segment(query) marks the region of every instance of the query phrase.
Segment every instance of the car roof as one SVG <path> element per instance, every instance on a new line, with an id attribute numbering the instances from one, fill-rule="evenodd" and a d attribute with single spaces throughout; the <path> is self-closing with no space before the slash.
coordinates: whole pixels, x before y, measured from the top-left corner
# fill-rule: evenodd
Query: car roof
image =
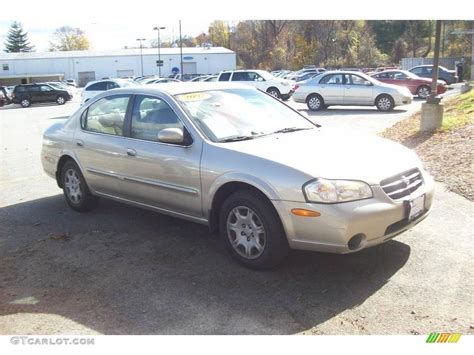
<path id="1" fill-rule="evenodd" d="M 366 74 L 360 71 L 342 70 L 334 70 L 330 71 L 326 71 L 320 74 L 328 75 L 326 74 L 356 74 L 360 75 L 362 74 L 366 75 Z"/>
<path id="2" fill-rule="evenodd" d="M 193 82 L 192 84 L 188 82 L 173 82 L 166 85 L 152 84 L 144 86 L 138 86 L 116 89 L 113 90 L 114 94 L 120 92 L 127 93 L 165 93 L 171 96 L 187 93 L 216 90 L 235 89 L 248 89 L 257 90 L 255 87 L 243 84 L 226 82 Z M 110 89 L 107 93 L 111 93 Z"/>
<path id="3" fill-rule="evenodd" d="M 264 72 L 266 73 L 267 71 L 260 69 L 239 69 L 237 70 L 226 70 L 221 72 L 223 73 L 240 72 Z"/>
<path id="4" fill-rule="evenodd" d="M 132 80 L 128 79 L 112 78 L 108 79 L 104 79 L 93 81 L 88 82 L 86 85 L 87 86 L 91 85 L 96 83 L 109 81 L 116 82 L 129 82 Z"/>

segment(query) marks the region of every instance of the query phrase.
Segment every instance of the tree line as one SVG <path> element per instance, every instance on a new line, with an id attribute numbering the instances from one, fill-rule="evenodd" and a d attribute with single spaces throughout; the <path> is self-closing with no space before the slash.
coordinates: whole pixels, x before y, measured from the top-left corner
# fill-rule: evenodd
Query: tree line
<path id="1" fill-rule="evenodd" d="M 239 66 L 247 68 L 276 69 L 284 68 L 296 69 L 309 64 L 325 67 L 374 67 L 382 65 L 398 64 L 403 57 L 432 57 L 434 44 L 434 21 L 430 20 L 298 20 L 248 20 L 235 23 L 215 21 L 210 24 L 207 33 L 202 33 L 195 37 L 183 36 L 181 40 L 183 47 L 208 46 L 224 46 L 236 52 Z M 472 36 L 458 33 L 474 29 L 474 21 L 443 21 L 441 52 L 442 56 L 470 57 L 472 43 Z M 90 48 L 90 43 L 86 35 L 81 29 L 63 25 L 55 31 L 51 40 L 49 51 L 85 50 Z M 5 52 L 28 52 L 34 49 L 20 23 L 15 21 L 9 30 L 5 43 Z M 179 39 L 173 42 L 163 41 L 160 47 L 176 47 L 180 45 Z M 153 48 L 158 45 L 156 40 L 151 40 L 149 44 Z"/>
<path id="2" fill-rule="evenodd" d="M 62 26 L 55 30 L 50 41 L 49 46 L 49 51 L 61 51 L 82 50 L 86 50 L 90 48 L 90 43 L 84 32 L 80 28 L 76 28 L 69 26 Z M 23 28 L 22 24 L 15 20 L 11 25 L 6 37 L 4 51 L 12 53 L 19 52 L 31 52 L 35 50 L 35 46 L 32 46 L 28 38 L 28 34 Z"/>
<path id="3" fill-rule="evenodd" d="M 242 21 L 234 25 L 221 21 L 214 21 L 209 27 L 208 32 L 195 37 L 196 44 L 200 45 L 207 41 L 216 46 L 228 47 L 237 53 L 239 65 L 243 67 L 269 69 L 278 69 L 283 68 L 296 69 L 309 64 L 325 67 L 373 67 L 381 65 L 397 64 L 405 57 L 428 57 L 433 56 L 435 21 L 427 20 L 368 21 L 362 20 L 317 20 L 311 21 L 262 20 L 258 21 Z M 456 34 L 462 31 L 474 29 L 474 21 L 443 21 L 441 56 L 457 56 L 470 57 L 472 42 L 472 35 Z"/>

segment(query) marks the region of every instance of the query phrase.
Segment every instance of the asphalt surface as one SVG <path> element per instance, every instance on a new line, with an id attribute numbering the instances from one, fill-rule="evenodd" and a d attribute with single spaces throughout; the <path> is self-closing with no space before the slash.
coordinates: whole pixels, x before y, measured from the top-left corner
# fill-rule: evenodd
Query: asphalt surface
<path id="1" fill-rule="evenodd" d="M 78 107 L 77 101 L 62 106 L 42 105 L 28 108 L 2 107 L 0 113 L 0 334 L 289 334 L 302 332 L 313 334 L 425 334 L 435 331 L 473 333 L 474 260 L 473 255 L 473 203 L 438 186 L 434 206 L 430 216 L 411 230 L 385 244 L 350 255 L 337 255 L 294 251 L 282 268 L 267 272 L 250 271 L 238 265 L 230 258 L 219 240 L 209 234 L 206 227 L 102 199 L 94 212 L 79 214 L 68 208 L 56 183 L 44 174 L 40 165 L 41 134 L 47 126 L 66 117 Z M 419 101 L 401 111 L 384 115 L 367 109 L 334 108 L 314 115 L 316 121 L 371 135 L 418 109 Z"/>

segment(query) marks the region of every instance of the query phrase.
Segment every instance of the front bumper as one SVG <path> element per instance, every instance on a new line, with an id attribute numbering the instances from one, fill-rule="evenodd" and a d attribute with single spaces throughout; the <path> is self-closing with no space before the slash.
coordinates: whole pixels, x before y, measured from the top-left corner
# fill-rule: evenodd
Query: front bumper
<path id="1" fill-rule="evenodd" d="M 371 186 L 374 194 L 373 198 L 364 200 L 331 205 L 288 201 L 272 201 L 276 208 L 282 220 L 290 247 L 296 249 L 337 253 L 350 253 L 385 242 L 415 225 L 428 215 L 432 205 L 434 194 L 434 180 L 424 172 L 424 185 L 416 190 L 408 199 L 413 199 L 425 194 L 425 209 L 423 213 L 412 221 L 408 221 L 408 211 L 404 200 L 391 200 L 379 185 Z M 296 208 L 313 210 L 320 213 L 320 217 L 300 217 L 292 214 L 291 210 Z M 349 241 L 358 234 L 361 240 L 357 247 L 349 246 Z"/>
<path id="2" fill-rule="evenodd" d="M 394 97 L 394 100 L 395 106 L 399 106 L 404 105 L 411 104 L 413 99 L 412 94 L 405 96 L 398 96 Z"/>

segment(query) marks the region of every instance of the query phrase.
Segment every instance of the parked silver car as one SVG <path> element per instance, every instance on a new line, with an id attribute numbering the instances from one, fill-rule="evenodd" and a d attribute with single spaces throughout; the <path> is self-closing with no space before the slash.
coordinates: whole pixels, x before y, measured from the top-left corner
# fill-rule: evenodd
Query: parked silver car
<path id="1" fill-rule="evenodd" d="M 342 71 L 326 72 L 309 80 L 297 83 L 294 89 L 293 97 L 294 101 L 307 104 L 308 108 L 315 111 L 334 105 L 376 106 L 380 111 L 390 111 L 396 106 L 410 104 L 412 101 L 412 95 L 407 88 L 383 83 L 360 72 Z"/>
<path id="2" fill-rule="evenodd" d="M 354 252 L 387 241 L 420 221 L 427 215 L 433 200 L 434 184 L 414 152 L 394 142 L 375 137 L 363 138 L 330 134 L 275 98 L 249 86 L 227 83 L 172 83 L 163 85 L 118 89 L 98 95 L 85 104 L 64 123 L 57 123 L 45 131 L 41 156 L 44 169 L 63 188 L 66 201 L 75 211 L 86 211 L 95 206 L 98 197 L 108 198 L 208 225 L 211 231 L 218 231 L 231 253 L 238 261 L 251 268 L 269 268 L 282 261 L 290 248 L 340 253 Z"/>

